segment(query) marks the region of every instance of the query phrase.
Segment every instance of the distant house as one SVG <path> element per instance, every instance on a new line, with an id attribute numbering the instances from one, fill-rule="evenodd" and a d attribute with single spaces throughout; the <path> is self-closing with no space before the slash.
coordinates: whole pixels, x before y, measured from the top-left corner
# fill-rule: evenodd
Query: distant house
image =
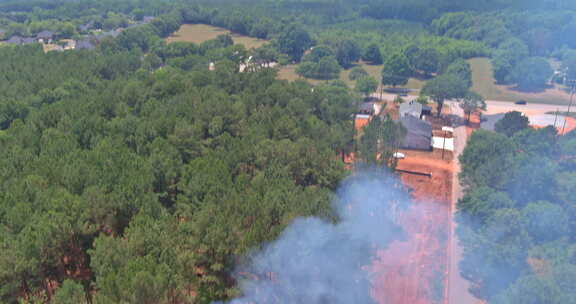
<path id="1" fill-rule="evenodd" d="M 428 122 L 424 120 L 418 118 L 411 115 L 405 115 L 400 118 L 401 123 L 407 131 L 406 136 L 400 148 L 406 149 L 417 150 L 432 151 L 433 139 L 432 125 Z"/>
<path id="2" fill-rule="evenodd" d="M 354 127 L 356 131 L 360 131 L 366 126 L 370 123 L 372 117 L 371 115 L 361 114 L 356 114 L 355 117 L 354 123 Z"/>
<path id="3" fill-rule="evenodd" d="M 363 102 L 359 107 L 357 113 L 358 114 L 370 115 L 374 115 L 375 111 L 374 103 L 372 102 Z"/>
<path id="4" fill-rule="evenodd" d="M 410 102 L 405 102 L 401 104 L 400 105 L 400 110 L 399 108 L 400 116 L 400 117 L 404 117 L 408 115 L 421 119 L 423 115 L 423 105 L 415 101 L 408 101 Z"/>
<path id="5" fill-rule="evenodd" d="M 37 34 L 36 38 L 38 42 L 47 44 L 52 43 L 52 41 L 55 35 L 55 33 L 51 31 L 45 30 L 46 31 L 42 31 Z"/>
<path id="6" fill-rule="evenodd" d="M 30 38 L 17 36 L 14 36 L 9 39 L 5 41 L 4 42 L 8 44 L 20 45 L 29 44 L 36 42 L 34 38 Z"/>
<path id="7" fill-rule="evenodd" d="M 36 40 L 34 38 L 30 37 L 25 37 L 23 38 L 22 39 L 22 43 L 20 43 L 24 45 L 27 44 L 31 44 L 36 42 Z"/>
<path id="8" fill-rule="evenodd" d="M 22 40 L 23 38 L 19 36 L 12 36 L 11 38 L 5 41 L 5 43 L 10 44 L 14 44 L 18 45 L 22 44 Z"/>

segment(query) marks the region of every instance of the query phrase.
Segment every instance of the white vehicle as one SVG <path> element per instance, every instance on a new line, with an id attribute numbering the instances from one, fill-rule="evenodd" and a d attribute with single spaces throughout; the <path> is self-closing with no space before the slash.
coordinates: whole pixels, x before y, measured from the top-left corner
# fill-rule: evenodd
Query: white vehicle
<path id="1" fill-rule="evenodd" d="M 393 157 L 397 159 L 404 159 L 406 157 L 405 154 L 398 152 L 397 152 L 393 154 Z"/>

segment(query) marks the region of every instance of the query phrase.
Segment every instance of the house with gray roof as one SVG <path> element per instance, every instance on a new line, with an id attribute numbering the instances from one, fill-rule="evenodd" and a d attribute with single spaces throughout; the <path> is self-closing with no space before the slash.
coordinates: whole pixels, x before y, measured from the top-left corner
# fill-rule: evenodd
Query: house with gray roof
<path id="1" fill-rule="evenodd" d="M 36 42 L 34 38 L 23 37 L 17 36 L 12 36 L 11 38 L 5 41 L 4 42 L 8 44 L 20 45 L 29 44 Z"/>
<path id="2" fill-rule="evenodd" d="M 3 42 L 10 44 L 14 44 L 18 45 L 22 44 L 22 37 L 18 36 L 12 36 L 11 38 Z"/>
<path id="3" fill-rule="evenodd" d="M 374 102 L 364 102 L 360 104 L 358 109 L 357 114 L 372 115 L 374 115 L 375 112 L 374 107 Z"/>
<path id="4" fill-rule="evenodd" d="M 400 105 L 400 110 L 399 108 L 400 116 L 401 117 L 405 117 L 406 115 L 410 115 L 417 118 L 421 118 L 422 117 L 423 105 L 415 101 L 408 101 L 410 102 L 405 102 L 401 104 Z"/>
<path id="5" fill-rule="evenodd" d="M 47 43 L 45 44 L 51 43 L 55 35 L 55 33 L 51 31 L 45 30 L 40 32 L 39 32 L 36 37 L 37 41 L 41 43 Z"/>
<path id="6" fill-rule="evenodd" d="M 416 150 L 431 151 L 433 143 L 433 136 L 432 127 L 431 123 L 414 116 L 410 115 L 405 115 L 400 118 L 400 121 L 406 130 L 406 135 L 402 143 L 401 148 L 405 149 Z"/>

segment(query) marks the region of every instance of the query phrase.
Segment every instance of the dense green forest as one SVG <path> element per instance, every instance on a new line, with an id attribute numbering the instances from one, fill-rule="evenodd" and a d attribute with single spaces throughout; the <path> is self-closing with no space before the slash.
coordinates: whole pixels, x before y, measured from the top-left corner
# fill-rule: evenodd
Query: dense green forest
<path id="1" fill-rule="evenodd" d="M 234 281 L 230 277 L 237 258 L 265 241 L 274 239 L 295 216 L 310 215 L 333 219 L 329 206 L 332 191 L 346 174 L 337 152 L 347 149 L 352 138 L 351 114 L 356 100 L 345 88 L 328 85 L 315 88 L 304 82 L 289 83 L 275 80 L 275 70 L 267 69 L 252 73 L 238 73 L 244 47 L 231 45 L 227 36 L 199 45 L 181 43 L 166 45 L 158 39 L 156 23 L 102 44 L 99 50 L 44 54 L 40 46 L 0 47 L 2 78 L 2 130 L 0 134 L 0 211 L 2 257 L 0 261 L 0 297 L 2 302 L 12 303 L 23 294 L 31 302 L 46 300 L 57 283 L 65 283 L 55 294 L 55 302 L 70 303 L 92 290 L 98 290 L 91 300 L 97 303 L 150 303 L 184 301 L 208 302 L 233 296 Z M 146 41 L 139 45 L 127 41 L 142 32 L 156 43 L 152 52 Z M 217 62 L 215 71 L 207 72 L 210 60 Z"/>
<path id="2" fill-rule="evenodd" d="M 459 236 L 465 251 L 461 266 L 463 275 L 472 282 L 472 292 L 478 297 L 492 303 L 504 304 L 537 303 L 572 303 L 576 301 L 576 261 L 574 237 L 576 213 L 574 195 L 576 188 L 576 131 L 558 138 L 555 128 L 532 129 L 528 127 L 528 119 L 517 112 L 512 112 L 496 125 L 497 132 L 477 131 L 473 134 L 461 158 L 463 168 L 460 177 L 467 189 L 464 197 L 458 203 Z"/>
<path id="3" fill-rule="evenodd" d="M 244 0 L 178 1 L 161 0 L 1 0 L 0 5 L 0 29 L 5 40 L 14 35 L 30 37 L 44 30 L 54 30 L 60 38 L 80 38 L 90 34 L 80 26 L 90 23 L 95 31 L 126 30 L 100 41 L 95 49 L 44 53 L 40 45 L 0 45 L 0 291 L 1 303 L 211 303 L 240 295 L 233 273 L 244 256 L 277 237 L 296 217 L 315 216 L 337 223 L 341 218 L 329 207 L 338 185 L 348 174 L 341 156 L 352 150 L 354 130 L 351 118 L 362 96 L 375 92 L 377 85 L 405 86 L 410 76 L 430 80 L 423 91 L 441 106 L 446 98 L 463 98 L 469 112 L 482 107 L 482 97 L 471 91 L 470 66 L 462 59 L 491 56 L 497 81 L 529 89 L 543 86 L 553 74 L 548 57 L 559 59 L 568 78 L 576 76 L 576 4 L 569 0 L 408 0 Z M 462 267 L 477 296 L 495 303 L 570 303 L 575 301 L 574 211 L 576 133 L 558 137 L 553 129 L 533 130 L 513 117 L 498 126 L 499 133 L 475 132 L 463 157 L 463 179 L 469 189 L 459 205 L 465 255 Z M 393 151 L 405 130 L 389 119 L 374 119 L 359 146 L 359 160 L 394 167 Z M 314 86 L 304 81 L 279 81 L 276 69 L 256 67 L 243 74 L 238 69 L 251 55 L 256 62 L 295 63 L 298 73 L 308 78 L 329 80 L 360 62 L 383 66 L 379 80 L 356 68 L 356 92 L 338 80 Z M 179 42 L 168 44 L 163 39 L 188 22 L 220 26 L 240 34 L 270 40 L 263 47 L 249 51 L 226 34 L 200 44 Z M 386 142 L 381 160 L 373 158 L 379 142 Z M 154 17 L 152 22 L 134 26 L 146 16 Z"/>

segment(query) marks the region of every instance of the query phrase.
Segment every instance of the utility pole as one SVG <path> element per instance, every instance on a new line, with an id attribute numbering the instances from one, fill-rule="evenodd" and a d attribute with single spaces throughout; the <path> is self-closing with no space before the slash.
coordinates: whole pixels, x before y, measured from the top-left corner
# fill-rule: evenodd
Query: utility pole
<path id="1" fill-rule="evenodd" d="M 445 146 L 446 139 L 447 133 L 445 130 L 444 133 L 443 145 L 442 152 L 442 160 L 444 160 Z"/>
<path id="2" fill-rule="evenodd" d="M 570 79 L 572 80 L 568 80 L 568 82 L 570 86 L 570 101 L 564 120 L 563 126 L 560 134 L 564 134 L 565 126 L 566 128 L 567 119 L 569 116 L 573 100 L 574 93 L 576 84 L 576 80 Z"/>
<path id="3" fill-rule="evenodd" d="M 556 125 L 559 112 L 559 109 L 557 109 L 555 113 L 555 118 L 553 127 L 556 129 Z"/>

